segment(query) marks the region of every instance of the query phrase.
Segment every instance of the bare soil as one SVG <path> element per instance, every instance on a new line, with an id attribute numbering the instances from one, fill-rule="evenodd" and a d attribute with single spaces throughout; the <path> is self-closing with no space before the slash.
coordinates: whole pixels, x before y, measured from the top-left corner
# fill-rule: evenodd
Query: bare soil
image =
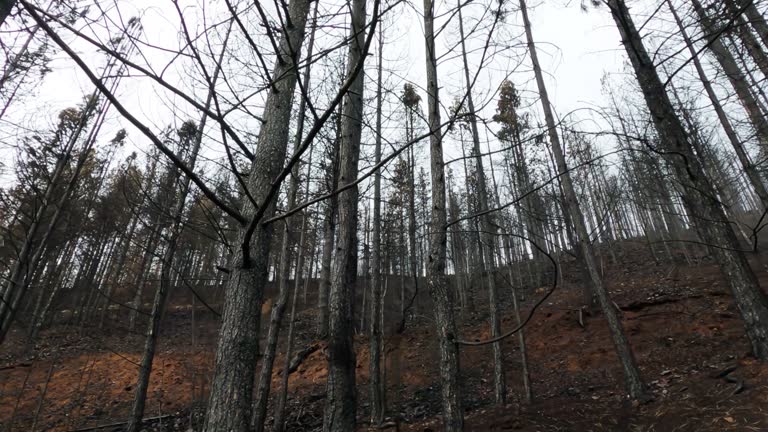
<path id="1" fill-rule="evenodd" d="M 768 431 L 768 365 L 752 359 L 739 316 L 717 267 L 706 260 L 697 264 L 657 265 L 639 249 L 625 253 L 619 265 L 606 262 L 606 278 L 645 379 L 655 400 L 643 405 L 630 403 L 622 392 L 622 375 L 602 315 L 584 316 L 582 328 L 576 310 L 580 299 L 578 271 L 566 264 L 566 281 L 536 312 L 526 330 L 534 400 L 530 405 L 521 400 L 520 354 L 516 336 L 504 339 L 503 348 L 511 399 L 503 407 L 493 404 L 491 347 L 462 347 L 461 364 L 466 430 L 481 431 Z M 119 430 L 130 411 L 143 338 L 114 323 L 98 329 L 59 323 L 44 332 L 35 347 L 25 346 L 22 330 L 15 331 L 0 353 L 0 430 Z M 217 322 L 213 313 L 196 310 L 197 328 L 193 344 L 190 307 L 173 306 L 167 311 L 149 390 L 147 408 L 147 430 L 185 430 L 199 425 L 212 370 Z M 428 301 L 421 300 L 403 335 L 390 334 L 385 340 L 390 431 L 441 431 L 435 340 L 431 326 Z M 289 379 L 288 431 L 316 430 L 321 426 L 326 373 L 325 346 L 313 339 L 315 312 L 311 298 L 296 324 L 299 340 L 293 352 L 313 348 Z M 356 339 L 360 430 L 368 430 L 368 340 L 363 335 Z M 489 333 L 484 313 L 486 293 L 476 292 L 477 314 L 461 316 L 464 339 L 483 340 Z M 548 285 L 527 292 L 523 314 L 542 296 Z M 272 387 L 277 389 L 286 359 L 278 356 Z M 513 328 L 515 321 L 508 301 L 504 305 L 504 328 Z M 752 262 L 764 287 L 768 286 L 768 277 L 762 261 Z M 508 300 L 510 289 L 504 284 L 500 294 Z"/>

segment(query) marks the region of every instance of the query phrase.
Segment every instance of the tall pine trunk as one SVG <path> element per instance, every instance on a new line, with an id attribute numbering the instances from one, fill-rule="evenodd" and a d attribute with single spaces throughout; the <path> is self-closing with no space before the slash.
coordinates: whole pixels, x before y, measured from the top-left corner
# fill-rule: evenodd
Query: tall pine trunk
<path id="1" fill-rule="evenodd" d="M 328 317 L 329 309 L 328 300 L 331 283 L 332 260 L 334 247 L 338 212 L 338 196 L 335 194 L 328 200 L 323 228 L 323 247 L 321 261 L 321 272 L 318 290 L 318 335 L 322 338 L 326 338 L 328 331 Z M 341 124 L 343 104 L 340 104 L 336 125 L 336 138 L 333 143 L 331 151 L 331 157 L 332 161 L 329 186 L 329 192 L 333 192 L 338 187 L 339 163 L 339 151 L 341 131 Z"/>
<path id="2" fill-rule="evenodd" d="M 382 316 L 381 256 L 381 174 L 379 169 L 374 175 L 373 220 L 371 274 L 370 327 L 370 360 L 369 365 L 371 412 L 370 416 L 372 424 L 377 425 L 382 423 L 386 410 L 385 400 L 386 388 L 381 365 L 383 346 L 383 341 L 380 314 Z M 382 130 L 383 78 L 383 52 L 384 44 L 383 25 L 379 29 L 376 104 L 376 131 L 374 157 L 374 163 L 378 165 L 381 161 Z"/>
<path id="3" fill-rule="evenodd" d="M 358 186 L 354 185 L 338 194 L 339 216 L 338 228 L 339 233 L 329 295 L 328 336 L 328 368 L 327 395 L 323 425 L 323 432 L 346 432 L 355 430 L 356 414 L 356 388 L 355 371 L 356 363 L 353 345 L 354 327 L 354 299 L 357 277 Z M 354 74 L 359 62 L 364 63 L 367 54 L 365 45 L 366 23 L 366 0 L 353 0 L 351 4 L 351 24 L 346 79 L 354 78 L 346 95 L 341 123 L 341 139 L 339 153 L 339 184 L 344 185 L 357 180 L 363 115 L 364 74 Z M 377 20 L 378 8 L 376 3 L 373 21 Z"/>
<path id="4" fill-rule="evenodd" d="M 432 216 L 430 234 L 430 244 L 427 271 L 427 285 L 434 304 L 435 323 L 439 354 L 439 369 L 443 418 L 443 430 L 447 432 L 461 432 L 464 428 L 463 414 L 459 384 L 459 354 L 455 321 L 454 316 L 453 293 L 449 286 L 446 275 L 447 245 L 447 224 L 446 191 L 440 115 L 440 104 L 438 92 L 437 57 L 435 50 L 434 19 L 434 4 L 432 0 L 424 0 L 423 6 L 428 105 L 428 119 L 430 131 L 430 158 L 432 189 Z"/>

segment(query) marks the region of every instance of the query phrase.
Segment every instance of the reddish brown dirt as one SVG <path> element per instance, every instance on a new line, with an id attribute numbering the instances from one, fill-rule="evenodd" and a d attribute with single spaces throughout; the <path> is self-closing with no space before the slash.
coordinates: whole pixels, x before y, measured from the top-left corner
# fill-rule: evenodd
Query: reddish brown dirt
<path id="1" fill-rule="evenodd" d="M 644 263 L 640 255 L 635 261 L 607 267 L 606 277 L 615 301 L 622 310 L 624 323 L 643 375 L 656 400 L 645 405 L 633 405 L 623 398 L 621 373 L 601 314 L 585 317 L 584 328 L 579 325 L 574 309 L 581 298 L 574 281 L 565 283 L 537 312 L 526 330 L 535 402 L 529 406 L 520 399 L 520 359 L 516 336 L 502 342 L 511 397 L 505 406 L 493 405 L 491 346 L 462 348 L 461 364 L 467 431 L 768 431 L 768 366 L 753 360 L 736 310 L 716 268 L 713 264 L 661 266 Z M 39 405 L 36 430 L 71 430 L 119 422 L 128 417 L 142 338 L 117 329 L 85 329 L 81 336 L 60 326 L 45 332 L 39 344 L 27 354 L 18 333 L 0 356 L 0 418 L 4 430 L 30 430 Z M 211 375 L 216 321 L 210 317 L 198 321 L 201 331 L 197 336 L 197 349 L 191 345 L 188 310 L 169 312 L 150 387 L 147 416 L 169 416 L 151 429 L 184 430 L 200 421 L 195 415 L 206 398 L 207 378 Z M 392 419 L 404 431 L 441 431 L 435 343 L 426 306 L 421 308 L 403 336 L 389 336 L 385 343 L 389 406 Z M 320 345 L 291 376 L 288 414 L 289 430 L 314 430 L 321 424 L 326 374 L 325 351 Z M 368 351 L 366 337 L 356 339 L 358 371 L 359 419 L 362 430 L 366 429 L 368 406 Z M 462 316 L 463 338 L 470 340 L 489 336 L 483 315 Z M 297 350 L 312 344 L 313 309 L 302 312 L 297 325 Z M 285 359 L 279 357 L 272 386 L 278 388 Z M 542 295 L 543 288 L 528 294 L 523 313 Z M 515 326 L 510 307 L 505 303 L 504 329 Z M 41 396 L 51 363 L 54 367 L 42 405 Z M 768 286 L 768 274 L 755 262 L 763 286 Z M 478 310 L 482 309 L 483 293 L 476 293 Z M 508 299 L 509 291 L 505 286 L 501 294 Z"/>
<path id="2" fill-rule="evenodd" d="M 142 338 L 119 326 L 102 329 L 86 328 L 79 330 L 76 326 L 60 325 L 44 333 L 32 351 L 21 342 L 23 336 L 17 331 L 12 335 L 9 349 L 2 352 L 0 370 L 0 430 L 29 430 L 37 416 L 36 430 L 75 430 L 124 421 L 130 412 L 141 354 Z M 147 398 L 146 417 L 167 416 L 184 411 L 203 400 L 213 356 L 209 343 L 201 343 L 197 349 L 191 349 L 189 321 L 183 317 L 184 312 L 168 313 L 167 330 L 161 331 L 161 342 L 154 363 Z M 209 320 L 208 327 L 198 333 L 210 341 L 215 328 Z M 174 418 L 165 421 L 178 421 Z"/>

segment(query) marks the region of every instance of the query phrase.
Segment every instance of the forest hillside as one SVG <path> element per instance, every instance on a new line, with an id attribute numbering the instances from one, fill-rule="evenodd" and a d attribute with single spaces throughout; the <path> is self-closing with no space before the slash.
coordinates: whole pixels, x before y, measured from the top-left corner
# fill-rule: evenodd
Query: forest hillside
<path id="1" fill-rule="evenodd" d="M 0 0 L 0 431 L 192 431 L 217 432 L 406 430 L 413 431 L 768 431 L 768 254 L 768 37 L 767 0 L 480 0 L 451 2 L 392 0 L 107 0 Z"/>
<path id="2" fill-rule="evenodd" d="M 581 278 L 567 278 L 537 311 L 525 331 L 532 402 L 525 399 L 519 340 L 511 337 L 503 343 L 511 397 L 504 405 L 495 404 L 491 385 L 493 368 L 487 361 L 490 346 L 463 349 L 460 365 L 467 430 L 483 431 L 638 430 L 727 431 L 763 430 L 768 424 L 764 408 L 768 395 L 768 367 L 752 358 L 735 306 L 714 263 L 704 258 L 692 265 L 684 261 L 655 264 L 646 249 L 627 242 L 620 262 L 605 264 L 605 275 L 654 401 L 643 405 L 633 404 L 623 394 L 621 372 L 602 317 L 579 314 Z M 21 333 L 13 336 L 3 360 L 2 418 L 5 430 L 27 430 L 35 423 L 38 430 L 123 430 L 133 402 L 136 368 L 142 352 L 143 339 L 117 323 L 128 318 L 117 316 L 103 328 L 90 328 L 80 334 L 65 315 L 44 333 L 31 351 Z M 171 299 L 160 338 L 156 365 L 147 396 L 147 430 L 185 431 L 199 429 L 213 365 L 218 321 L 216 314 L 198 303 L 192 309 L 189 296 L 181 293 Z M 441 431 L 437 360 L 434 333 L 429 316 L 430 300 L 424 295 L 422 312 L 416 312 L 401 335 L 391 328 L 384 338 L 384 364 L 389 409 L 383 427 L 367 422 L 370 399 L 365 389 L 370 383 L 368 338 L 359 330 L 355 340 L 361 413 L 357 430 Z M 327 375 L 326 344 L 313 336 L 317 313 L 314 295 L 306 306 L 298 304 L 296 348 L 288 364 L 289 376 L 285 431 L 307 431 L 321 428 Z M 488 336 L 485 314 L 468 312 L 460 317 L 464 339 L 478 341 Z M 524 316 L 548 287 L 527 287 L 519 305 Z M 278 387 L 286 366 L 283 345 L 271 380 Z M 501 321 L 506 328 L 517 323 L 510 302 L 504 301 Z M 756 268 L 768 264 L 763 258 L 752 262 Z M 573 261 L 562 266 L 576 274 Z M 266 419 L 268 429 L 273 427 L 274 417 Z M 496 275 L 502 285 L 506 278 Z"/>

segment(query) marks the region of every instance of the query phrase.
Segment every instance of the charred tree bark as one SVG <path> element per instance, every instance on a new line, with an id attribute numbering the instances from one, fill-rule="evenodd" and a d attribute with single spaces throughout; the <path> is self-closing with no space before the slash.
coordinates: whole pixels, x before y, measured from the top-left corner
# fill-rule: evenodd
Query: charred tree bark
<path id="1" fill-rule="evenodd" d="M 249 228 L 241 226 L 238 231 L 236 244 L 238 248 L 232 259 L 231 272 L 227 283 L 214 370 L 204 428 L 205 432 L 220 431 L 248 431 L 250 423 L 255 363 L 258 355 L 260 318 L 264 287 L 268 270 L 271 233 L 269 226 L 258 222 L 248 243 Z M 310 0 L 291 0 L 289 6 L 289 17 L 281 37 L 277 62 L 272 76 L 282 78 L 272 84 L 265 104 L 263 124 L 248 179 L 248 185 L 252 197 L 260 205 L 264 203 L 285 162 L 292 101 L 298 75 L 297 66 L 305 33 L 305 28 L 310 6 Z M 253 204 L 244 198 L 243 213 L 250 222 L 256 212 Z M 267 219 L 274 214 L 275 205 L 272 199 L 263 210 L 263 218 Z"/>
<path id="2" fill-rule="evenodd" d="M 5 21 L 10 14 L 17 0 L 0 0 L 0 26 L 2 26 Z"/>
<path id="3" fill-rule="evenodd" d="M 261 369 L 252 419 L 253 429 L 257 432 L 263 432 L 272 379 L 272 372 L 277 350 L 278 339 L 289 295 L 289 281 L 291 266 L 293 261 L 291 252 L 295 237 L 291 231 L 295 218 L 289 218 L 282 222 L 283 226 L 280 259 L 278 274 L 279 291 L 277 300 L 272 307 L 266 344 L 261 363 Z M 291 209 L 295 207 L 300 185 L 299 165 L 297 164 L 292 172 L 289 183 L 287 208 Z M 303 138 L 303 132 L 305 121 L 306 100 L 302 97 L 298 109 L 297 130 L 294 142 L 294 152 L 298 151 Z M 308 43 L 307 60 L 312 58 L 317 16 L 317 2 L 313 14 L 313 24 L 310 34 Z M 303 73 L 302 80 L 304 88 L 309 90 L 310 69 L 309 62 Z M 309 189 L 309 175 L 312 163 L 312 147 L 310 144 L 309 153 L 309 160 L 307 164 L 307 192 Z M 303 216 L 301 242 L 303 242 L 307 216 Z M 302 262 L 300 257 L 296 270 L 296 282 L 300 275 Z"/>
<path id="4" fill-rule="evenodd" d="M 323 425 L 323 432 L 344 432 L 355 430 L 356 408 L 355 354 L 353 346 L 354 326 L 354 299 L 357 271 L 358 189 L 356 185 L 339 193 L 339 236 L 329 296 L 328 337 L 328 371 L 327 394 Z M 344 110 L 341 126 L 341 139 L 339 153 L 339 182 L 344 185 L 357 180 L 363 115 L 364 74 L 356 74 L 345 97 Z M 366 0 L 352 0 L 350 38 L 347 62 L 347 77 L 351 79 L 358 64 L 365 61 Z M 374 15 L 373 22 L 379 18 Z"/>
<path id="5" fill-rule="evenodd" d="M 383 312 L 381 282 L 381 173 L 378 169 L 374 175 L 373 220 L 371 270 L 370 331 L 370 359 L 369 364 L 371 412 L 370 417 L 372 424 L 379 425 L 383 422 L 386 409 L 385 400 L 386 388 L 381 367 L 383 340 L 380 316 Z M 376 131 L 374 157 L 374 162 L 377 166 L 381 161 L 382 130 L 383 78 L 383 54 L 384 42 L 383 27 L 379 27 L 376 104 Z"/>
<path id="6" fill-rule="evenodd" d="M 768 57 L 763 48 L 757 40 L 748 22 L 744 19 L 743 15 L 746 9 L 736 4 L 734 0 L 725 0 L 726 11 L 729 16 L 725 15 L 733 22 L 733 33 L 741 40 L 748 54 L 754 61 L 764 76 L 768 77 Z M 754 0 L 749 2 L 752 8 L 754 8 Z"/>
<path id="7" fill-rule="evenodd" d="M 0 346 L 3 343 L 27 289 L 33 275 L 45 249 L 46 244 L 61 216 L 69 195 L 76 185 L 80 170 L 85 161 L 84 155 L 90 147 L 91 142 L 86 144 L 79 159 L 74 173 L 67 183 L 63 192 L 58 189 L 58 183 L 61 179 L 72 155 L 74 149 L 80 135 L 86 126 L 88 119 L 93 116 L 96 104 L 90 105 L 85 109 L 77 126 L 64 147 L 64 151 L 57 162 L 52 172 L 39 206 L 33 216 L 28 227 L 16 261 L 13 265 L 0 294 Z M 46 226 L 44 216 L 46 212 L 54 202 L 54 193 L 61 193 L 63 194 L 56 202 L 56 209 L 53 216 Z M 38 240 L 37 235 L 45 228 L 44 234 Z M 0 14 L 0 25 L 4 18 Z"/>
<path id="8" fill-rule="evenodd" d="M 439 368 L 443 417 L 443 429 L 447 432 L 460 432 L 464 429 L 463 413 L 458 379 L 459 371 L 459 354 L 454 316 L 453 293 L 449 286 L 445 272 L 447 256 L 447 226 L 446 190 L 440 116 L 440 105 L 438 92 L 437 57 L 435 50 L 434 19 L 434 4 L 432 0 L 424 0 L 423 12 L 424 23 L 428 105 L 428 119 L 430 131 L 430 159 L 432 183 L 432 215 L 430 235 L 430 247 L 427 271 L 427 283 L 435 308 L 435 322 L 439 353 Z"/>
<path id="9" fill-rule="evenodd" d="M 161 228 L 159 223 L 154 223 L 149 229 L 143 254 L 141 264 L 138 271 L 135 290 L 133 298 L 131 302 L 132 309 L 130 310 L 128 327 L 132 332 L 135 327 L 137 317 L 143 305 L 142 299 L 144 287 L 149 278 L 149 274 L 156 252 L 159 242 Z"/>
<path id="10" fill-rule="evenodd" d="M 521 329 L 518 333 L 518 340 L 520 347 L 521 372 L 523 384 L 523 391 L 526 402 L 530 404 L 533 399 L 528 363 L 527 348 L 525 338 L 525 329 Z M 506 237 L 505 242 L 509 258 L 508 265 L 508 270 L 514 314 L 516 322 L 519 327 L 522 323 L 518 301 L 517 289 L 523 285 L 514 286 L 513 268 L 514 264 L 512 260 L 512 248 L 509 236 Z"/>
<path id="11" fill-rule="evenodd" d="M 328 299 L 330 290 L 333 252 L 334 247 L 338 212 L 338 197 L 335 193 L 328 201 L 323 230 L 323 246 L 321 262 L 321 273 L 318 291 L 318 334 L 321 338 L 325 338 L 328 333 Z M 335 191 L 338 185 L 339 167 L 339 151 L 341 131 L 341 124 L 343 104 L 340 104 L 336 127 L 337 129 L 337 135 L 331 150 L 331 155 L 332 163 L 330 177 L 329 191 Z"/>
<path id="12" fill-rule="evenodd" d="M 133 217 L 126 235 L 120 249 L 112 278 L 108 282 L 107 288 L 103 302 L 104 306 L 100 314 L 99 321 L 99 326 L 102 326 L 109 309 L 111 293 L 115 286 L 115 285 L 119 285 L 122 279 L 122 274 L 126 259 L 132 243 L 136 227 L 137 227 L 139 218 L 137 217 Z"/>
<path id="13" fill-rule="evenodd" d="M 753 26 L 764 45 L 764 46 L 768 47 L 768 23 L 762 13 L 756 7 L 757 0 L 739 0 L 739 7 L 746 7 L 745 12 L 750 24 Z"/>

